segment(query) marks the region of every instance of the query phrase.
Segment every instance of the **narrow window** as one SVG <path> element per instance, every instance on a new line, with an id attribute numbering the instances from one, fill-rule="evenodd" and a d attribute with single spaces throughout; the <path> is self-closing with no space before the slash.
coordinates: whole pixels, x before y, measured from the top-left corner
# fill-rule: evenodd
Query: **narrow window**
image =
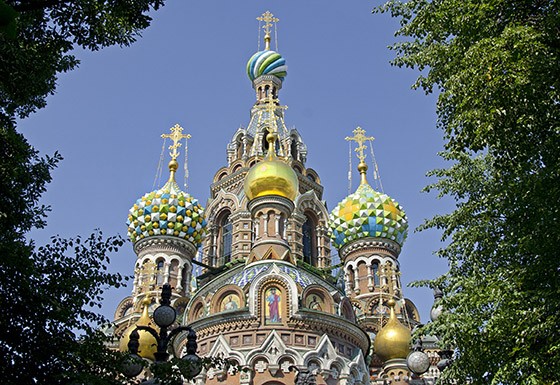
<path id="1" fill-rule="evenodd" d="M 373 265 L 373 269 L 374 285 L 375 287 L 379 287 L 380 286 L 379 269 L 379 264 L 376 262 L 374 262 Z"/>
<path id="2" fill-rule="evenodd" d="M 163 260 L 158 260 L 157 262 L 156 283 L 159 287 L 160 286 L 163 284 L 163 276 L 164 272 L 163 271 L 164 267 L 164 263 Z"/>
<path id="3" fill-rule="evenodd" d="M 298 146 L 297 139 L 296 137 L 292 137 L 291 144 L 291 153 L 292 157 L 294 160 L 298 160 Z"/>
<path id="4" fill-rule="evenodd" d="M 302 227 L 303 254 L 303 258 L 304 262 L 308 263 L 315 266 L 317 257 L 316 242 L 316 225 L 312 218 L 306 215 L 306 219 L 307 218 Z"/>
<path id="5" fill-rule="evenodd" d="M 231 258 L 232 246 L 232 234 L 233 226 L 228 212 L 223 218 L 221 222 L 220 235 L 220 243 L 219 254 L 222 265 L 228 262 L 230 262 Z"/>

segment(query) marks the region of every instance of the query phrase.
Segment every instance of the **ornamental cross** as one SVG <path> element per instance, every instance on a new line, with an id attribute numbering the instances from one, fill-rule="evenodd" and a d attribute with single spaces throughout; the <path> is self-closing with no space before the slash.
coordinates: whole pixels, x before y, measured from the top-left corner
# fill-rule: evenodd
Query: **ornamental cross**
<path id="1" fill-rule="evenodd" d="M 269 128 L 269 132 L 273 133 L 277 133 L 278 130 L 275 113 L 277 109 L 285 110 L 288 109 L 288 106 L 278 105 L 275 103 L 279 100 L 269 97 L 266 103 L 263 108 L 268 113 L 268 117 L 267 122 L 269 122 L 270 127 Z"/>
<path id="2" fill-rule="evenodd" d="M 141 267 L 137 268 L 135 272 L 140 279 L 140 283 L 139 288 L 141 293 L 146 292 L 150 290 L 155 286 L 156 282 L 157 265 L 152 261 L 146 261 Z"/>
<path id="3" fill-rule="evenodd" d="M 279 19 L 275 17 L 274 16 L 270 11 L 266 11 L 266 12 L 262 14 L 262 16 L 256 18 L 257 20 L 265 23 L 262 27 L 265 32 L 265 34 L 269 35 L 273 24 L 279 21 Z"/>
<path id="4" fill-rule="evenodd" d="M 375 139 L 374 137 L 365 137 L 365 131 L 361 127 L 357 127 L 353 132 L 354 136 L 345 138 L 346 141 L 352 141 L 357 142 L 358 146 L 355 150 L 358 158 L 362 164 L 365 160 L 366 156 L 364 151 L 367 147 L 363 144 L 367 141 L 371 141 Z"/>
<path id="5" fill-rule="evenodd" d="M 177 124 L 170 129 L 172 134 L 162 134 L 161 137 L 164 138 L 170 138 L 174 143 L 168 147 L 170 151 L 170 155 L 172 160 L 176 160 L 179 155 L 178 149 L 181 145 L 180 140 L 184 138 L 188 139 L 192 138 L 190 134 L 185 134 L 187 135 L 182 134 L 183 128 Z"/>

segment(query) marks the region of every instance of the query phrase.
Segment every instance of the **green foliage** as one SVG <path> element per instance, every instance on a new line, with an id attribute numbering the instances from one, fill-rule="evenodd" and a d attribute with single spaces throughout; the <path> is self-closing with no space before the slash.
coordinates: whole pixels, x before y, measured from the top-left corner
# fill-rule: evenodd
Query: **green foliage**
<path id="1" fill-rule="evenodd" d="M 163 5 L 164 0 L 0 0 L 0 116 L 6 118 L 25 117 L 37 109 L 45 106 L 47 96 L 55 91 L 58 73 L 74 69 L 80 63 L 70 52 L 77 47 L 94 50 L 117 44 L 126 46 L 134 42 L 140 31 L 149 26 L 151 18 L 148 14 L 151 9 L 156 10 Z"/>
<path id="2" fill-rule="evenodd" d="M 103 290 L 109 286 L 116 287 L 121 285 L 122 279 L 121 275 L 107 273 L 108 254 L 114 252 L 124 242 L 119 238 L 103 239 L 99 232 L 86 239 L 78 238 L 67 240 L 54 237 L 50 244 L 38 248 L 24 237 L 30 229 L 44 227 L 47 208 L 39 204 L 38 200 L 51 178 L 50 172 L 61 158 L 57 154 L 52 158 L 41 159 L 20 134 L 8 123 L 0 130 L 0 144 L 3 155 L 0 162 L 0 257 L 0 355 L 3 359 L 0 368 L 0 375 L 7 384 L 63 384 L 89 379 L 86 383 L 114 383 L 119 379 L 118 364 L 121 359 L 120 355 L 107 351 L 104 346 L 105 338 L 96 328 L 104 321 L 94 310 L 100 306 Z"/>
<path id="3" fill-rule="evenodd" d="M 419 283 L 426 285 L 442 285 L 444 314 L 425 330 L 439 336 L 443 345 L 457 348 L 457 358 L 442 377 L 479 384 L 550 384 L 557 380 L 560 369 L 560 259 L 557 252 L 560 238 L 560 2 L 551 0 L 528 1 L 484 0 L 412 0 L 408 2 L 390 1 L 374 11 L 390 13 L 400 19 L 401 27 L 396 33 L 404 39 L 392 47 L 396 52 L 395 65 L 419 69 L 421 74 L 414 86 L 428 93 L 438 90 L 438 124 L 444 132 L 446 145 L 442 155 L 452 166 L 430 173 L 438 179 L 425 190 L 438 190 L 440 195 L 453 197 L 457 202 L 455 212 L 431 218 L 421 228 L 440 228 L 449 244 L 437 252 L 449 261 L 450 272 L 433 281 Z"/>

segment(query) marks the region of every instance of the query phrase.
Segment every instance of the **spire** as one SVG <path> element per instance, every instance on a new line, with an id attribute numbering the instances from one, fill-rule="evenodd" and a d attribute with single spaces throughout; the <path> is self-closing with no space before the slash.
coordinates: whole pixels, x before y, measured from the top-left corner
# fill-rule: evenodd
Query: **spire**
<path id="1" fill-rule="evenodd" d="M 364 151 L 367 147 L 364 143 L 369 140 L 370 141 L 374 140 L 374 137 L 365 137 L 365 131 L 361 127 L 357 127 L 353 132 L 354 136 L 350 137 L 346 137 L 345 140 L 350 141 L 355 141 L 358 145 L 355 150 L 360 161 L 358 165 L 358 170 L 361 176 L 361 180 L 360 185 L 364 185 L 368 184 L 366 176 L 366 172 L 368 168 L 367 164 L 365 162 L 366 156 Z"/>
<path id="2" fill-rule="evenodd" d="M 259 118 L 263 120 L 262 124 L 263 123 L 268 131 L 266 138 L 268 145 L 268 149 L 267 158 L 272 159 L 276 157 L 275 144 L 278 139 L 279 135 L 279 131 L 276 113 L 277 110 L 286 110 L 289 106 L 284 106 L 279 104 L 279 100 L 272 97 L 272 95 L 268 95 L 270 96 L 265 100 L 266 103 L 261 108 L 263 112 L 267 113 L 263 119 L 261 111 L 261 117 Z"/>
<path id="3" fill-rule="evenodd" d="M 274 15 L 269 11 L 264 12 L 260 17 L 257 17 L 257 20 L 265 23 L 262 27 L 265 32 L 264 40 L 265 42 L 265 51 L 269 51 L 270 47 L 271 35 L 270 36 L 271 28 L 272 26 L 276 27 L 276 25 L 275 25 L 279 20 L 278 18 L 274 17 Z"/>
<path id="4" fill-rule="evenodd" d="M 179 155 L 178 149 L 181 145 L 180 140 L 185 138 L 186 140 L 191 138 L 191 134 L 182 134 L 183 128 L 179 124 L 175 124 L 174 126 L 170 128 L 172 134 L 162 134 L 161 137 L 165 139 L 166 138 L 170 138 L 174 143 L 168 147 L 170 151 L 169 153 L 171 160 L 168 165 L 170 171 L 170 175 L 169 182 L 175 182 L 175 174 L 178 168 L 178 163 L 176 160 Z"/>

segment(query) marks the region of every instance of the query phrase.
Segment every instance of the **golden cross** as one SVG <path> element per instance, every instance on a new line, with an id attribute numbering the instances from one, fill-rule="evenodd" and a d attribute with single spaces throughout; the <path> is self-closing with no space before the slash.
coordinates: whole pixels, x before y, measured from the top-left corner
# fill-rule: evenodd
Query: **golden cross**
<path id="1" fill-rule="evenodd" d="M 176 160 L 179 155 L 178 149 L 181 145 L 180 140 L 184 138 L 187 139 L 191 138 L 191 134 L 185 134 L 187 135 L 182 134 L 183 128 L 177 124 L 170 129 L 172 134 L 162 134 L 161 137 L 164 138 L 170 138 L 173 142 L 173 144 L 169 146 L 170 154 L 172 160 Z"/>
<path id="2" fill-rule="evenodd" d="M 353 132 L 354 136 L 345 138 L 346 141 L 354 141 L 359 145 L 355 150 L 358 158 L 362 164 L 365 160 L 366 156 L 364 152 L 366 148 L 364 144 L 366 141 L 371 140 L 369 141 L 376 139 L 373 137 L 365 137 L 365 131 L 361 127 L 357 127 Z"/>
<path id="3" fill-rule="evenodd" d="M 270 11 L 266 11 L 266 12 L 261 15 L 263 16 L 257 17 L 258 22 L 259 21 L 265 22 L 265 23 L 262 27 L 267 35 L 269 35 L 271 30 L 271 27 L 274 25 L 271 23 L 275 23 L 279 21 L 279 19 L 273 16 L 273 15 Z"/>
<path id="4" fill-rule="evenodd" d="M 140 267 L 134 272 L 140 277 L 140 284 L 139 286 L 140 292 L 144 292 L 148 291 L 154 287 L 156 283 L 156 279 L 155 275 L 157 271 L 157 265 L 152 261 L 147 261 Z"/>
<path id="5" fill-rule="evenodd" d="M 276 105 L 276 102 L 280 103 L 278 99 L 275 99 L 270 95 L 266 103 L 263 107 L 264 110 L 268 112 L 268 117 L 267 121 L 270 122 L 270 126 L 269 132 L 273 133 L 277 133 L 278 129 L 276 119 L 275 113 L 277 109 L 287 110 L 289 106 L 281 105 Z"/>

